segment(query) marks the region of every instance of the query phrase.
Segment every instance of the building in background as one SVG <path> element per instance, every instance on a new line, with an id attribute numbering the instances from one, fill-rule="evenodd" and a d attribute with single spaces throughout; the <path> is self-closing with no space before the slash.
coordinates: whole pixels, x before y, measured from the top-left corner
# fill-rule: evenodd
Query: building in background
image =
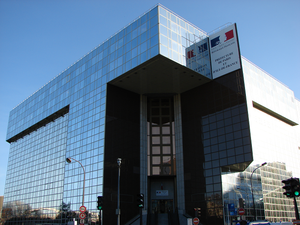
<path id="1" fill-rule="evenodd" d="M 6 178 L 4 205 L 7 224 L 27 223 L 65 223 L 75 218 L 79 221 L 79 209 L 82 205 L 84 177 L 81 165 L 75 161 L 68 165 L 65 159 L 70 157 L 80 162 L 85 169 L 85 187 L 84 204 L 87 209 L 85 223 L 93 224 L 98 221 L 97 196 L 103 196 L 102 220 L 104 224 L 113 224 L 117 221 L 118 177 L 117 158 L 122 158 L 120 183 L 121 223 L 125 224 L 135 220 L 139 224 L 139 210 L 136 199 L 137 194 L 143 193 L 145 202 L 142 212 L 144 225 L 167 215 L 173 223 L 186 224 L 187 218 L 195 216 L 195 208 L 201 208 L 200 223 L 213 225 L 226 224 L 241 217 L 237 213 L 238 208 L 245 207 L 244 219 L 267 219 L 271 221 L 287 221 L 294 218 L 292 202 L 283 196 L 281 180 L 292 176 L 299 177 L 300 141 L 299 123 L 300 117 L 300 104 L 290 89 L 240 55 L 236 24 L 227 25 L 212 34 L 208 34 L 161 5 L 157 5 L 93 50 L 56 77 L 12 110 L 10 114 L 6 140 L 11 144 Z M 268 162 L 265 166 L 256 170 L 263 162 Z M 255 202 L 255 214 L 252 198 Z"/>
<path id="2" fill-rule="evenodd" d="M 4 196 L 0 196 L 0 220 L 2 218 L 2 214 L 3 202 Z"/>

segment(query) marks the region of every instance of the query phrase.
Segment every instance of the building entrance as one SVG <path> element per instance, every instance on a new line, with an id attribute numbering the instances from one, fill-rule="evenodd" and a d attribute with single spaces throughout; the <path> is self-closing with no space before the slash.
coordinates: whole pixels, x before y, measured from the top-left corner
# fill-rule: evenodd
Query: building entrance
<path id="1" fill-rule="evenodd" d="M 152 213 L 155 213 L 162 214 L 170 212 L 173 213 L 173 200 L 171 199 L 168 200 L 164 199 L 162 200 L 158 199 L 156 200 L 152 200 Z"/>

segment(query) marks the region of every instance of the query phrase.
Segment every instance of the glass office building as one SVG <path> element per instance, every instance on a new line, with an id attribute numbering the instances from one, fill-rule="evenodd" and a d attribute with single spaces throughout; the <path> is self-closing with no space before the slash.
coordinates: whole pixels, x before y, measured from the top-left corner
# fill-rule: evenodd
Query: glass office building
<path id="1" fill-rule="evenodd" d="M 98 224 L 97 196 L 103 196 L 102 224 L 113 224 L 117 222 L 118 178 L 117 158 L 122 158 L 120 185 L 121 224 L 139 224 L 140 217 L 144 224 L 153 224 L 166 215 L 173 224 L 187 224 L 187 219 L 195 216 L 195 209 L 201 208 L 200 223 L 212 225 L 227 224 L 238 219 L 267 219 L 271 221 L 287 221 L 293 219 L 293 202 L 283 195 L 281 180 L 294 176 L 299 178 L 300 142 L 299 122 L 300 118 L 300 102 L 289 88 L 243 57 L 239 57 L 240 67 L 217 77 L 211 68 L 207 44 L 208 34 L 161 5 L 157 5 L 90 52 L 17 106 L 10 113 L 6 140 L 11 144 L 7 172 L 2 216 L 8 224 L 65 224 L 73 218 L 80 222 L 80 208 L 83 204 L 86 208 L 84 224 Z M 144 206 L 141 218 L 136 197 L 140 193 L 144 193 Z M 192 48 L 201 43 L 199 61 L 190 61 L 194 55 Z M 238 215 L 237 208 L 245 208 L 245 213 L 242 217 Z M 230 39 L 237 34 L 226 31 L 226 37 Z M 72 163 L 66 163 L 66 158 L 72 158 Z M 220 44 L 212 41 L 216 38 L 210 40 L 211 45 Z M 257 169 L 264 161 L 268 164 Z"/>

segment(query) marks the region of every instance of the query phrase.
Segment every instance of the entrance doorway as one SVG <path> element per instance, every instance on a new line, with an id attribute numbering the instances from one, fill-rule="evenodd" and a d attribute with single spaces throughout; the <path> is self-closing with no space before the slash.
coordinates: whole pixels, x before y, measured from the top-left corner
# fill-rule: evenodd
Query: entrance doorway
<path id="1" fill-rule="evenodd" d="M 162 199 L 157 199 L 159 200 L 152 200 L 152 212 L 153 214 L 157 213 L 160 214 L 169 213 L 167 212 L 173 213 L 173 200 L 171 199 L 165 200 L 167 199 L 160 200 Z"/>

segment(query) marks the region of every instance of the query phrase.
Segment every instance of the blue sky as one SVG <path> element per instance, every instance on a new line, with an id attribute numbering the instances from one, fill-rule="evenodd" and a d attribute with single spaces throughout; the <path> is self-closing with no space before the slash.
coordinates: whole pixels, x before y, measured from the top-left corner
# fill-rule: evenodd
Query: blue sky
<path id="1" fill-rule="evenodd" d="M 9 111 L 53 78 L 84 55 L 158 3 L 163 5 L 203 30 L 209 32 L 229 22 L 237 24 L 241 53 L 245 57 L 285 84 L 294 91 L 296 97 L 300 100 L 300 75 L 299 71 L 300 61 L 300 46 L 298 42 L 300 37 L 299 14 L 300 0 L 216 0 L 212 1 L 192 0 L 163 0 L 159 1 L 145 0 L 28 0 L 0 0 L 0 151 L 0 195 L 4 195 L 4 188 L 9 149 L 9 144 L 5 142 Z"/>

